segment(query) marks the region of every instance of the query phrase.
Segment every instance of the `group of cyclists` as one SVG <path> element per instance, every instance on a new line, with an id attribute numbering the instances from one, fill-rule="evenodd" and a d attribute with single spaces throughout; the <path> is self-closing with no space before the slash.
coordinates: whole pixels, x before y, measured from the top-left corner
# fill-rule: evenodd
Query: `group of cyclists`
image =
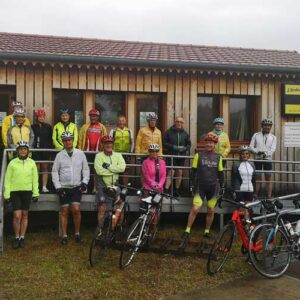
<path id="1" fill-rule="evenodd" d="M 167 173 L 167 166 L 171 165 L 176 166 L 175 196 L 179 196 L 183 170 L 179 167 L 186 165 L 186 160 L 183 156 L 189 153 L 191 145 L 189 134 L 184 130 L 184 121 L 182 117 L 176 117 L 174 124 L 166 131 L 163 143 L 161 131 L 156 127 L 158 116 L 154 113 L 149 113 L 147 117 L 147 126 L 139 130 L 135 146 L 132 130 L 127 127 L 125 116 L 119 116 L 117 120 L 117 127 L 108 134 L 106 128 L 100 121 L 100 111 L 93 109 L 89 111 L 90 122 L 82 126 L 78 133 L 76 125 L 70 121 L 70 115 L 68 109 L 60 110 L 60 121 L 53 128 L 45 122 L 46 113 L 44 109 L 40 109 L 35 112 L 36 122 L 30 126 L 21 102 L 14 102 L 14 112 L 3 121 L 2 134 L 3 143 L 8 148 L 16 148 L 16 157 L 11 159 L 6 172 L 4 186 L 4 199 L 12 202 L 13 210 L 13 225 L 15 236 L 13 243 L 13 249 L 25 247 L 25 236 L 28 223 L 28 212 L 31 201 L 37 202 L 39 194 L 39 184 L 38 167 L 43 169 L 41 192 L 48 192 L 47 186 L 48 178 L 48 163 L 36 164 L 34 160 L 46 161 L 50 159 L 50 152 L 34 152 L 31 159 L 29 148 L 46 149 L 55 148 L 61 151 L 56 154 L 52 169 L 52 180 L 60 202 L 61 245 L 66 245 L 68 241 L 67 226 L 69 210 L 72 213 L 75 231 L 74 241 L 81 244 L 80 226 L 81 222 L 80 203 L 82 193 L 87 191 L 90 178 L 90 171 L 84 151 L 97 151 L 93 168 L 95 172 L 94 183 L 98 205 L 98 223 L 103 226 L 104 216 L 108 205 L 111 200 L 106 191 L 108 187 L 114 187 L 119 179 L 119 175 L 126 173 L 126 163 L 130 162 L 126 154 L 135 151 L 142 165 L 142 184 L 145 191 L 150 190 L 170 192 L 172 167 Z M 183 242 L 188 239 L 193 223 L 205 200 L 208 206 L 204 236 L 209 237 L 218 195 L 223 195 L 225 186 L 223 169 L 226 161 L 221 159 L 227 157 L 231 150 L 228 136 L 223 130 L 224 120 L 218 116 L 213 123 L 213 130 L 204 136 L 205 149 L 195 154 L 192 165 L 192 181 L 193 203 L 188 219 L 187 226 L 183 234 Z M 254 198 L 258 188 L 255 182 L 257 168 L 265 171 L 266 179 L 271 176 L 272 164 L 269 162 L 276 148 L 276 137 L 270 133 L 273 121 L 266 119 L 261 122 L 262 130 L 254 135 L 249 146 L 241 146 L 239 150 L 240 160 L 234 163 L 232 169 L 232 188 L 238 201 L 249 201 Z M 255 153 L 256 158 L 265 160 L 256 165 L 248 161 L 251 152 Z M 163 149 L 165 154 L 174 155 L 173 161 L 167 160 L 167 164 L 162 157 Z M 267 189 L 269 195 L 270 184 Z M 119 196 L 116 201 L 121 201 Z"/>

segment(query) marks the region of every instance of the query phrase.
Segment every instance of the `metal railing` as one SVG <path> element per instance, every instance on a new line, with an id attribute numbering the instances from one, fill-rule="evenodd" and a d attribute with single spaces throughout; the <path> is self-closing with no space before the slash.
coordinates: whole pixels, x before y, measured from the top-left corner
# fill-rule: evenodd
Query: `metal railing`
<path id="1" fill-rule="evenodd" d="M 171 194 L 174 190 L 174 181 L 177 177 L 173 174 L 176 169 L 183 169 L 182 184 L 182 194 L 180 198 L 182 200 L 178 203 L 173 203 L 172 199 L 164 205 L 164 212 L 173 212 L 175 207 L 177 212 L 188 212 L 191 206 L 192 202 L 191 200 L 192 196 L 189 192 L 191 163 L 193 156 L 179 156 L 163 155 L 163 158 L 167 158 L 170 163 L 167 167 L 171 172 L 169 172 L 171 181 Z M 274 167 L 272 171 L 267 171 L 273 174 L 275 178 L 271 181 L 276 184 L 277 195 L 281 195 L 293 192 L 296 192 L 300 190 L 300 161 L 290 161 L 270 160 Z M 3 154 L 0 181 L 0 253 L 3 249 L 3 228 L 4 222 L 3 218 L 4 212 L 3 197 L 3 193 L 5 173 L 8 162 L 8 153 L 16 151 L 13 149 L 4 149 Z M 122 177 L 128 177 L 133 186 L 140 187 L 141 185 L 141 162 L 136 158 L 144 155 L 133 153 L 123 153 L 127 157 L 131 157 L 131 161 L 127 165 L 129 171 L 124 175 L 119 176 Z M 51 204 L 45 206 L 40 210 L 59 210 L 58 203 L 54 188 L 50 187 L 50 194 L 43 194 L 47 196 L 47 200 L 51 201 Z M 229 187 L 231 169 L 232 163 L 237 159 L 231 158 L 227 158 L 226 160 L 225 179 Z M 98 152 L 87 151 L 85 153 L 88 159 L 88 163 L 91 168 L 91 178 L 94 176 L 94 157 Z M 96 210 L 95 200 L 93 195 L 82 195 L 88 200 L 89 204 L 86 208 L 86 210 Z M 184 166 L 174 166 L 174 159 L 178 158 L 186 159 L 186 162 Z M 31 149 L 32 152 L 45 152 L 56 153 L 60 151 L 53 149 Z M 53 163 L 54 159 L 54 154 L 51 160 L 36 160 L 36 163 L 48 163 L 50 167 Z M 138 210 L 137 198 L 132 197 L 133 209 Z M 227 212 L 226 210 L 216 209 L 223 219 L 223 214 Z M 48 179 L 49 186 L 51 184 L 51 179 Z M 51 171 L 49 169 L 47 174 L 51 175 Z M 260 183 L 266 183 L 263 179 Z M 44 174 L 41 170 L 39 174 Z M 34 209 L 39 211 L 39 207 Z"/>

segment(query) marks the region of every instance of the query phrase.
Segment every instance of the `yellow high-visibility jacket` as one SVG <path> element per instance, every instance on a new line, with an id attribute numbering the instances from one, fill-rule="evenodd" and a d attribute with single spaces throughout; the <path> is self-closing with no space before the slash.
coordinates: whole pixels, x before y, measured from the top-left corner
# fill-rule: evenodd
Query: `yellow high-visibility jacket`
<path id="1" fill-rule="evenodd" d="M 75 148 L 77 146 L 78 138 L 78 132 L 77 127 L 74 123 L 70 122 L 65 128 L 65 125 L 61 122 L 59 122 L 54 126 L 53 131 L 52 138 L 53 144 L 55 148 L 56 149 L 60 150 L 64 149 L 64 146 L 61 137 L 62 133 L 66 131 L 73 133 L 74 137 L 73 147 Z"/>

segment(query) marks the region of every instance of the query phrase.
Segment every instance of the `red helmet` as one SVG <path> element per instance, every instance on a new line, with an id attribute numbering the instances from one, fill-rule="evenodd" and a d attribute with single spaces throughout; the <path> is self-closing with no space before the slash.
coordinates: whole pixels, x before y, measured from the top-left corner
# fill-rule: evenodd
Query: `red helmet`
<path id="1" fill-rule="evenodd" d="M 45 112 L 44 108 L 41 108 L 39 109 L 34 113 L 36 117 L 41 117 L 41 116 L 45 117 L 46 116 L 46 112 Z"/>
<path id="2" fill-rule="evenodd" d="M 113 143 L 113 138 L 107 135 L 106 135 L 102 137 L 101 141 L 103 144 L 106 143 Z"/>
<path id="3" fill-rule="evenodd" d="M 207 134 L 207 135 L 204 140 L 207 141 L 211 141 L 215 143 L 218 143 L 218 136 L 217 136 L 213 134 Z"/>
<path id="4" fill-rule="evenodd" d="M 100 112 L 96 109 L 91 109 L 89 112 L 89 116 L 94 115 L 100 116 Z"/>

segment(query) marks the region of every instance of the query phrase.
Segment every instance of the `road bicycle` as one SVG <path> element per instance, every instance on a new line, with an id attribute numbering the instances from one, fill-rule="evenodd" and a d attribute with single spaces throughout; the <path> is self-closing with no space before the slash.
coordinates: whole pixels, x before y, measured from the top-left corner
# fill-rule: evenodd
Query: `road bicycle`
<path id="1" fill-rule="evenodd" d="M 263 199 L 247 203 L 238 202 L 231 199 L 219 198 L 219 206 L 223 202 L 227 202 L 234 205 L 236 208 L 233 212 L 230 222 L 227 224 L 219 234 L 213 243 L 207 261 L 207 271 L 209 275 L 213 275 L 221 271 L 232 249 L 234 237 L 238 234 L 242 243 L 241 247 L 241 251 L 244 255 L 248 253 L 248 248 L 254 248 L 253 251 L 259 251 L 262 246 L 258 241 L 254 247 L 253 243 L 249 243 L 249 235 L 251 231 L 259 221 L 271 218 L 277 215 L 275 211 L 282 208 L 282 203 L 279 201 L 290 198 L 295 194 L 269 199 Z M 253 217 L 253 206 L 261 205 L 264 212 L 262 215 Z M 247 214 L 247 220 L 245 217 Z"/>
<path id="2" fill-rule="evenodd" d="M 249 247 L 249 257 L 252 264 L 258 273 L 268 278 L 277 278 L 283 275 L 287 270 L 293 258 L 300 259 L 300 232 L 298 224 L 298 232 L 294 232 L 293 227 L 293 223 L 291 224 L 289 220 L 292 215 L 300 215 L 300 193 L 293 196 L 298 198 L 293 201 L 295 208 L 293 209 L 287 209 L 280 211 L 276 211 L 276 216 L 275 221 L 258 225 L 251 233 L 249 240 L 249 245 L 253 245 L 253 247 Z M 260 247 L 256 246 L 260 243 Z M 300 217 L 297 222 L 300 222 Z"/>
<path id="3" fill-rule="evenodd" d="M 175 197 L 169 194 L 157 192 L 158 191 L 151 191 L 147 190 L 148 196 L 144 198 L 141 198 L 140 210 L 141 214 L 139 218 L 134 222 L 129 230 L 121 251 L 119 262 L 120 268 L 124 268 L 130 265 L 137 253 L 142 249 L 150 245 L 155 239 L 157 233 L 160 216 L 162 207 L 162 203 L 164 198 L 174 199 L 177 200 Z"/>
<path id="4" fill-rule="evenodd" d="M 90 244 L 89 255 L 89 262 L 92 267 L 96 266 L 101 260 L 105 255 L 107 251 L 112 245 L 115 241 L 118 233 L 123 231 L 124 227 L 126 223 L 126 217 L 128 213 L 129 209 L 129 205 L 126 196 L 128 195 L 129 189 L 134 189 L 129 186 L 118 185 L 104 189 L 105 194 L 112 200 L 112 206 L 106 211 L 103 225 L 98 224 Z M 118 214 L 120 214 L 120 218 L 118 224 L 114 224 L 114 219 L 116 216 L 116 209 L 118 209 Z M 119 203 L 115 203 L 119 199 L 122 201 Z"/>

